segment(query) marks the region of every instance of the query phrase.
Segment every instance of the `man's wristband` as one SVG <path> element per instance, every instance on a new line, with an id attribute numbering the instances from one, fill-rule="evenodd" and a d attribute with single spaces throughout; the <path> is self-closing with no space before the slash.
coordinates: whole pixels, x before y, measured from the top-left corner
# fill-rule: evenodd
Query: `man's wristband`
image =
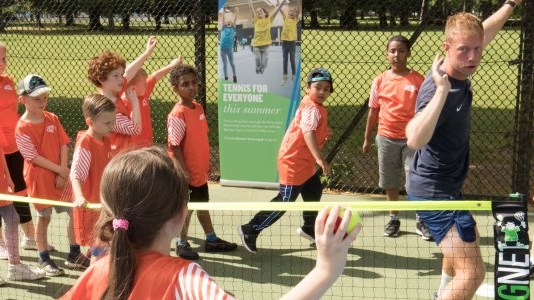
<path id="1" fill-rule="evenodd" d="M 506 0 L 508 1 L 505 1 L 504 5 L 509 5 L 513 8 L 514 8 L 518 5 L 517 4 L 516 2 L 511 0 Z"/>

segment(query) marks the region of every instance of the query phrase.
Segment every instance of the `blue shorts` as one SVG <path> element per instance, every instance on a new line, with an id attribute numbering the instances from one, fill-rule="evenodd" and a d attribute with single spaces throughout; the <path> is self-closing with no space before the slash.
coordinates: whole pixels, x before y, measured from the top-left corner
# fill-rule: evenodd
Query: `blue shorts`
<path id="1" fill-rule="evenodd" d="M 444 210 L 440 211 L 417 211 L 420 218 L 427 226 L 428 229 L 438 246 L 453 225 L 456 225 L 456 228 L 461 238 L 465 242 L 474 242 L 476 239 L 476 222 L 469 211 L 461 210 Z M 408 195 L 408 200 L 454 200 L 454 198 L 442 198 L 444 197 L 428 198 Z"/>

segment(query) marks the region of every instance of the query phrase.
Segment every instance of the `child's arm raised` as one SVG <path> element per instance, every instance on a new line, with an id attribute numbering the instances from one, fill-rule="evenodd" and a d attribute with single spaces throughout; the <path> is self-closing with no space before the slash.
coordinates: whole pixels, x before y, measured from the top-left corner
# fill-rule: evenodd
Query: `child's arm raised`
<path id="1" fill-rule="evenodd" d="M 178 66 L 182 64 L 183 61 L 182 60 L 181 56 L 178 56 L 177 58 L 173 60 L 166 66 L 158 70 L 150 75 L 156 78 L 156 81 L 158 81 L 167 75 L 173 68 Z"/>
<path id="2" fill-rule="evenodd" d="M 236 26 L 237 16 L 239 12 L 239 7 L 236 7 L 234 10 L 234 14 L 233 27 L 235 28 Z"/>
<path id="3" fill-rule="evenodd" d="M 157 44 L 157 40 L 155 36 L 150 36 L 147 42 L 147 44 L 145 52 L 135 59 L 134 61 L 127 65 L 125 70 L 124 77 L 128 82 L 135 76 L 142 66 L 148 57 L 150 57 L 154 50 Z"/>
<path id="4" fill-rule="evenodd" d="M 251 11 L 252 17 L 254 19 L 256 15 L 255 12 L 252 2 L 252 0 L 249 0 L 248 3 L 249 3 L 249 7 Z"/>
<path id="5" fill-rule="evenodd" d="M 132 135 L 138 135 L 142 130 L 142 120 L 139 102 L 136 92 L 134 91 L 132 87 L 128 87 L 125 92 L 126 99 L 130 102 L 132 110 L 130 117 L 133 124 L 123 124 L 131 128 L 126 131 L 134 133 Z"/>
<path id="6" fill-rule="evenodd" d="M 280 10 L 282 6 L 286 1 L 287 0 L 284 0 L 280 1 L 274 11 L 272 12 L 271 17 L 271 18 L 275 18 L 274 17 Z"/>

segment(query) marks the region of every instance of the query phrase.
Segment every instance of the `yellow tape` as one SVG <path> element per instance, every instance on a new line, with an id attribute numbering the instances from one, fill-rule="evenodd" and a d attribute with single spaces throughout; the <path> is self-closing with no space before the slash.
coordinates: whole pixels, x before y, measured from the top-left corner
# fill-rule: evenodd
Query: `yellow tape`
<path id="1" fill-rule="evenodd" d="M 396 210 L 403 211 L 426 210 L 455 210 L 488 211 L 492 210 L 491 201 L 485 200 L 472 200 L 450 201 L 445 201 L 361 201 L 329 202 L 325 201 L 321 202 L 223 202 L 195 203 L 189 203 L 187 207 L 191 210 L 222 210 L 245 211 L 273 210 L 292 211 L 300 211 L 304 210 L 317 211 L 321 209 L 325 206 L 331 206 L 338 205 L 360 211 L 381 211 Z M 31 203 L 60 206 L 75 207 L 73 203 L 26 197 L 4 194 L 0 194 L 0 200 Z M 88 204 L 86 208 L 97 209 L 101 208 L 100 204 Z"/>
<path id="2" fill-rule="evenodd" d="M 73 204 L 75 203 L 58 201 L 38 198 L 33 198 L 21 196 L 6 194 L 1 194 L 0 192 L 0 200 L 17 202 L 21 202 L 37 204 L 48 205 L 58 206 L 71 207 L 77 207 Z M 95 209 L 100 209 L 101 205 L 100 204 L 96 204 L 88 203 L 86 207 L 88 208 Z"/>

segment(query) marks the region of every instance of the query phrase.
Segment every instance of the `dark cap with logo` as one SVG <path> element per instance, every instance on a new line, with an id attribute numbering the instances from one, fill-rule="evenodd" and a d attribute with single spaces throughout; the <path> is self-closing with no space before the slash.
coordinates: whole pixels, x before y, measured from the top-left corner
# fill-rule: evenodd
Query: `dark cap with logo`
<path id="1" fill-rule="evenodd" d="M 329 71 L 323 68 L 314 68 L 308 73 L 307 78 L 307 84 L 320 81 L 326 81 L 330 82 L 330 87 L 331 85 L 330 91 L 332 94 L 333 90 L 333 80 L 331 75 Z"/>

